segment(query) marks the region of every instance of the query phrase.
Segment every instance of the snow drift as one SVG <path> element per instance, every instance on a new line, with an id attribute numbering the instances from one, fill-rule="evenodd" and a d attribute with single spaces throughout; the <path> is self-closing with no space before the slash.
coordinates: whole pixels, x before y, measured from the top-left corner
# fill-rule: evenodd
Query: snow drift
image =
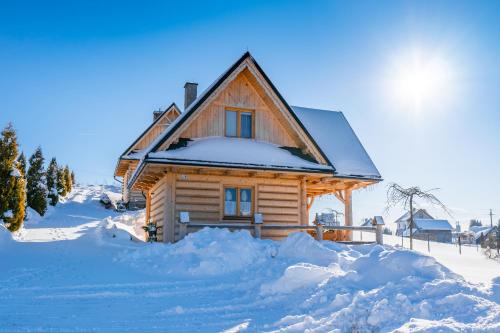
<path id="1" fill-rule="evenodd" d="M 148 244 L 140 240 L 143 235 L 137 223 L 145 218 L 142 212 L 120 214 L 104 209 L 98 202 L 101 192 L 114 189 L 94 186 L 79 187 L 48 215 L 13 236 L 0 225 L 0 331 L 85 331 L 126 332 L 160 331 L 190 332 L 195 331 L 218 332 L 364 332 L 500 332 L 500 276 L 488 287 L 471 284 L 430 257 L 411 251 L 390 246 L 370 245 L 352 246 L 325 241 L 319 243 L 305 233 L 294 233 L 283 241 L 255 240 L 247 231 L 233 232 L 221 229 L 204 229 L 192 234 L 176 244 Z"/>

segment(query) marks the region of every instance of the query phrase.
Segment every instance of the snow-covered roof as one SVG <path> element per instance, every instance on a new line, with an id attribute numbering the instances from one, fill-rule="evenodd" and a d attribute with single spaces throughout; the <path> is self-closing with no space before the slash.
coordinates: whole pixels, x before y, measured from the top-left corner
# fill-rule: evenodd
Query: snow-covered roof
<path id="1" fill-rule="evenodd" d="M 127 159 L 139 159 L 143 156 L 136 158 L 130 156 L 134 154 L 133 149 L 136 144 L 148 133 L 152 130 L 157 123 L 162 119 L 165 114 L 172 110 L 176 111 L 180 114 L 182 115 L 182 114 L 179 109 L 175 103 L 173 103 L 163 111 L 160 116 L 157 117 L 146 129 L 142 134 L 138 136 L 134 142 L 121 154 L 122 158 Z"/>
<path id="2" fill-rule="evenodd" d="M 473 233 L 476 240 L 480 238 L 481 236 L 485 236 L 490 233 L 490 232 L 493 228 L 489 226 L 474 226 L 469 228 L 469 231 Z"/>
<path id="3" fill-rule="evenodd" d="M 450 230 L 450 232 L 453 228 L 447 220 L 431 219 L 414 219 L 414 222 L 417 229 L 422 230 Z"/>
<path id="4" fill-rule="evenodd" d="M 326 156 L 335 169 L 335 174 L 339 176 L 370 178 L 380 179 L 381 176 L 374 164 L 361 143 L 349 124 L 342 112 L 307 108 L 295 106 L 291 106 L 293 111 Z"/>
<path id="5" fill-rule="evenodd" d="M 139 160 L 143 158 L 147 152 L 147 149 L 141 149 L 128 153 L 130 154 L 124 155 L 121 158 L 125 160 Z"/>
<path id="6" fill-rule="evenodd" d="M 188 142 L 186 147 L 149 153 L 147 157 L 147 162 L 159 162 L 182 163 L 206 165 L 214 165 L 244 167 L 242 166 L 276 169 L 307 170 L 314 170 L 326 172 L 332 172 L 332 167 L 312 162 L 295 155 L 277 145 L 266 142 L 251 139 L 247 139 L 223 137 L 207 137 L 192 140 Z"/>
<path id="7" fill-rule="evenodd" d="M 243 56 L 217 78 L 196 100 L 159 135 L 149 145 L 144 151 L 136 155 L 140 160 L 139 166 L 135 171 L 131 181 L 139 171 L 144 162 L 152 160 L 154 156 L 164 156 L 161 158 L 172 160 L 171 152 L 157 151 L 173 134 L 219 87 L 246 59 L 250 59 L 274 92 L 303 129 L 306 134 L 324 158 L 329 162 L 330 166 L 324 166 L 301 159 L 300 160 L 313 165 L 301 166 L 302 169 L 319 169 L 329 171 L 340 177 L 357 178 L 381 180 L 380 174 L 342 113 L 338 112 L 289 106 L 264 72 L 250 54 L 246 52 Z M 267 158 L 264 162 L 259 158 L 260 152 L 252 155 L 248 153 L 243 164 L 267 166 L 275 164 Z M 218 163 L 222 161 L 211 162 L 203 157 L 190 155 L 188 159 L 212 163 Z M 232 163 L 236 165 L 241 162 L 226 158 L 223 163 Z M 274 158 L 278 160 L 284 155 L 280 154 Z M 287 166 L 287 168 L 294 168 L 297 166 Z M 179 157 L 179 161 L 184 159 Z M 278 153 L 279 149 L 274 151 Z"/>
<path id="8" fill-rule="evenodd" d="M 374 218 L 376 226 L 377 225 L 385 225 L 385 224 L 384 220 L 382 216 L 375 216 Z"/>
<path id="9" fill-rule="evenodd" d="M 433 218 L 425 209 L 421 208 L 422 209 L 413 208 L 414 219 L 416 214 L 417 215 L 425 216 L 429 219 L 433 219 Z M 395 221 L 395 223 L 402 222 L 407 222 L 410 218 L 410 212 L 408 211 Z"/>

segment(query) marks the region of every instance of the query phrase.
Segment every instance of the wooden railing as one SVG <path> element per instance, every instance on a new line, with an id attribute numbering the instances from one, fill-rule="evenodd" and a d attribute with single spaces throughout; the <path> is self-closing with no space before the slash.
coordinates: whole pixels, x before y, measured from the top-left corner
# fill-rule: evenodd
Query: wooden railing
<path id="1" fill-rule="evenodd" d="M 376 243 L 383 244 L 383 226 L 379 225 L 375 226 L 327 226 L 319 224 L 317 225 L 296 225 L 270 224 L 264 223 L 260 224 L 256 223 L 192 223 L 189 222 L 185 223 L 180 223 L 180 238 L 182 239 L 187 233 L 187 229 L 199 229 L 207 227 L 214 228 L 224 228 L 236 230 L 240 229 L 245 230 L 253 230 L 254 237 L 261 238 L 262 230 L 291 230 L 314 231 L 316 235 L 316 239 L 319 241 L 323 240 L 323 235 L 324 231 L 336 230 L 349 231 L 355 231 L 372 232 L 376 234 Z"/>

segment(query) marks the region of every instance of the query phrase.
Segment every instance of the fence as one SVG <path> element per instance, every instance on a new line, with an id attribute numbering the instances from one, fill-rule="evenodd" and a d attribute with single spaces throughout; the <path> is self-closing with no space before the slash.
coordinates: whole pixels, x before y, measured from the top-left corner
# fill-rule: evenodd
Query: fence
<path id="1" fill-rule="evenodd" d="M 316 240 L 320 241 L 323 240 L 323 232 L 331 230 L 355 231 L 372 232 L 376 234 L 376 243 L 383 244 L 383 225 L 371 226 L 326 226 L 319 224 L 313 226 L 307 225 L 282 225 L 259 223 L 196 223 L 184 222 L 180 224 L 180 238 L 182 239 L 187 233 L 188 229 L 199 229 L 207 227 L 216 228 L 226 228 L 232 230 L 248 230 L 253 231 L 254 238 L 261 238 L 262 230 L 289 230 L 312 231 L 316 233 Z"/>

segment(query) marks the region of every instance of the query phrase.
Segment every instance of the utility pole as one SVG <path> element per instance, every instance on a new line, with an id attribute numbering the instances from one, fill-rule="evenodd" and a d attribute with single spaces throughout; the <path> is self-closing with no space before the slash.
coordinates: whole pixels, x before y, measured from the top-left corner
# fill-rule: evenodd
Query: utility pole
<path id="1" fill-rule="evenodd" d="M 490 226 L 492 229 L 493 225 L 493 215 L 496 215 L 492 213 L 492 209 L 490 209 L 490 214 L 489 212 L 490 218 Z"/>

